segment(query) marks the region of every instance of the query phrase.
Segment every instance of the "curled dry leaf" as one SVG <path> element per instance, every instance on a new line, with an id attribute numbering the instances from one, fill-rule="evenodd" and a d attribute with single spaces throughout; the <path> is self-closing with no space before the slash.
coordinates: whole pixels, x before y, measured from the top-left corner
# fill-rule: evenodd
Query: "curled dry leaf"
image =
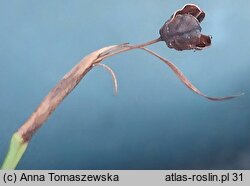
<path id="1" fill-rule="evenodd" d="M 118 93 L 118 84 L 116 76 L 113 70 L 108 66 L 102 63 L 97 63 L 92 66 L 101 66 L 102 67 L 110 73 L 112 77 L 114 88 L 114 94 L 117 95 Z"/>
<path id="2" fill-rule="evenodd" d="M 210 100 L 217 101 L 221 101 L 225 100 L 232 99 L 239 96 L 244 95 L 244 93 L 237 95 L 228 96 L 222 97 L 212 97 L 208 96 L 203 93 L 190 82 L 188 78 L 184 75 L 180 69 L 171 62 L 166 59 L 162 57 L 156 53 L 144 47 L 140 49 L 142 49 L 157 57 L 158 58 L 170 67 L 171 69 L 177 76 L 182 82 L 183 83 L 191 90 L 197 94 Z"/>
<path id="3" fill-rule="evenodd" d="M 142 49 L 155 56 L 158 58 L 170 67 L 171 69 L 177 76 L 181 81 L 183 83 L 191 90 L 197 94 L 210 100 L 217 101 L 221 101 L 231 99 L 244 95 L 244 93 L 243 93 L 236 95 L 221 97 L 214 97 L 208 96 L 200 91 L 198 88 L 193 85 L 190 81 L 183 73 L 178 67 L 171 62 L 164 58 L 158 54 L 144 47 L 145 46 L 147 46 L 145 44 L 139 45 L 130 45 L 127 43 L 125 44 L 117 45 L 117 46 L 110 49 L 106 51 L 101 55 L 100 56 L 98 61 L 102 60 L 106 58 L 122 52 L 132 50 L 137 48 L 138 49 Z M 203 18 L 203 16 L 201 15 L 197 17 L 199 18 L 197 19 L 202 20 Z M 115 82 L 114 84 L 115 89 L 117 88 L 117 84 Z M 116 79 L 114 75 L 113 76 L 114 83 Z M 154 42 L 157 42 L 157 40 L 154 40 Z M 112 74 L 111 71 L 110 70 L 108 71 Z"/>

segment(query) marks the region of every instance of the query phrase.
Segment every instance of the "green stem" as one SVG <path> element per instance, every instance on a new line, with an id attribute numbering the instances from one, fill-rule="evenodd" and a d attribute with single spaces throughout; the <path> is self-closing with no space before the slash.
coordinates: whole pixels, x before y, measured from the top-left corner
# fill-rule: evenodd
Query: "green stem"
<path id="1" fill-rule="evenodd" d="M 18 132 L 14 133 L 11 139 L 9 149 L 2 166 L 1 169 L 4 170 L 11 170 L 15 169 L 18 163 L 25 151 L 27 147 L 28 143 L 29 142 L 24 142 L 21 136 L 17 133 Z"/>

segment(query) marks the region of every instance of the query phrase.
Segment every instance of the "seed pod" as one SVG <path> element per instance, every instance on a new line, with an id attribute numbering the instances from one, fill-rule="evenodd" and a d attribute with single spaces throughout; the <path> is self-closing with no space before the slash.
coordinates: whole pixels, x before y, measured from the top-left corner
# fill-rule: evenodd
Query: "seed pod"
<path id="1" fill-rule="evenodd" d="M 202 27 L 201 29 L 200 22 L 205 18 L 205 14 L 198 6 L 191 4 L 186 4 L 182 9 L 175 12 L 172 16 L 162 27 L 159 32 L 160 34 L 161 39 L 166 42 L 166 43 L 169 48 L 173 48 L 180 51 L 183 50 L 201 50 L 211 45 L 211 38 L 212 37 L 201 34 Z"/>

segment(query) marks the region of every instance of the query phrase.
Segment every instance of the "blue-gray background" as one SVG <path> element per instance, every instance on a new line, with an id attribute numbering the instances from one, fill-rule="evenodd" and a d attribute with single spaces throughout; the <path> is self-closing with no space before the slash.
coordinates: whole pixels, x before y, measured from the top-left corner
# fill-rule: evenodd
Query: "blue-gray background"
<path id="1" fill-rule="evenodd" d="M 33 138 L 25 154 L 18 167 L 20 169 L 250 169 L 250 98 L 248 94 L 240 98 L 223 102 L 212 102 L 198 96 L 186 88 L 162 62 L 142 51 L 137 50 L 115 56 L 105 61 L 116 72 L 119 84 L 119 95 L 114 97 L 111 76 L 101 68 L 96 68 L 90 72 L 74 91 L 70 94 Z M 202 24 L 204 34 L 213 35 L 212 46 L 206 50 L 196 52 L 188 51 L 180 52 L 168 49 L 163 42 L 150 47 L 177 65 L 195 85 L 208 95 L 221 96 L 250 91 L 250 77 L 249 73 L 250 63 L 250 29 L 249 2 L 245 0 L 200 1 L 172 0 L 105 0 L 56 0 L 50 1 L 20 0 L 0 0 L 0 103 L 0 161 L 1 163 L 7 150 L 11 136 L 36 108 L 42 99 L 59 80 L 85 55 L 104 46 L 126 42 L 141 43 L 158 37 L 158 30 L 173 12 L 187 3 L 196 3 L 206 12 L 206 18 Z"/>

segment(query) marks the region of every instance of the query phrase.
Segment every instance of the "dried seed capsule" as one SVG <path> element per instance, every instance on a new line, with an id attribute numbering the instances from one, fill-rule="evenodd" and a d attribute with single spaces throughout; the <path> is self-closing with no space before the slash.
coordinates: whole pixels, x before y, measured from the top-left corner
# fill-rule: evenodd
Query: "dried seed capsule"
<path id="1" fill-rule="evenodd" d="M 195 5 L 191 4 L 188 4 L 183 7 L 183 9 L 177 11 L 172 15 L 171 19 L 166 22 L 162 27 L 160 30 L 160 36 L 163 41 L 165 41 L 169 48 L 173 48 L 177 50 L 189 50 L 193 49 L 197 50 L 201 50 L 211 45 L 211 38 L 212 37 L 201 34 L 202 29 L 200 25 L 200 22 L 205 18 L 205 14 L 200 8 Z"/>

